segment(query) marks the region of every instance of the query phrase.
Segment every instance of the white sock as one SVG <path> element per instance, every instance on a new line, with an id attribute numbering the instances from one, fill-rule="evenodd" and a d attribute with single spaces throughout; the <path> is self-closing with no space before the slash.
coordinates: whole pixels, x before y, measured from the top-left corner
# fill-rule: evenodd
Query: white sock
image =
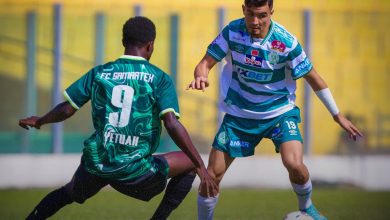
<path id="1" fill-rule="evenodd" d="M 312 190 L 312 184 L 310 178 L 304 185 L 294 184 L 296 183 L 291 183 L 294 190 L 297 196 L 300 210 L 304 210 L 311 206 L 312 204 L 311 198 Z"/>
<path id="2" fill-rule="evenodd" d="M 198 207 L 198 220 L 212 220 L 213 218 L 214 210 L 216 206 L 218 200 L 219 194 L 214 197 L 202 197 L 199 193 L 198 195 L 198 201 L 197 199 Z"/>

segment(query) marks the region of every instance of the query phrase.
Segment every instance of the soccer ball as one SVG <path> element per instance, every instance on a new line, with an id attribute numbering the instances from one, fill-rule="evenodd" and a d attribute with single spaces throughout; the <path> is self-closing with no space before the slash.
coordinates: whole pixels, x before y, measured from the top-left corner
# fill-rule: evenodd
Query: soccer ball
<path id="1" fill-rule="evenodd" d="M 290 213 L 289 213 L 282 219 L 285 220 L 314 220 L 313 218 L 306 213 L 304 212 L 299 211 L 295 211 Z"/>

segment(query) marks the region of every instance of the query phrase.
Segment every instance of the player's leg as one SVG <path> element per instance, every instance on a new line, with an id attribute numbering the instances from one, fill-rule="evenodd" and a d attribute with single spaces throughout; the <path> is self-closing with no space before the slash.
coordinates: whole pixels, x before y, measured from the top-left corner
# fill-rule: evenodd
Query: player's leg
<path id="1" fill-rule="evenodd" d="M 326 219 L 317 212 L 312 203 L 311 197 L 312 191 L 312 185 L 308 170 L 303 161 L 303 149 L 302 138 L 297 124 L 300 122 L 300 113 L 298 108 L 296 108 L 276 118 L 271 132 L 268 136 L 271 138 L 275 145 L 277 152 L 280 152 L 283 163 L 287 170 L 288 171 L 291 184 L 297 196 L 300 210 L 305 211 L 315 219 Z"/>
<path id="2" fill-rule="evenodd" d="M 170 215 L 172 211 L 178 207 L 187 195 L 192 188 L 192 184 L 196 176 L 194 169 L 195 167 L 191 160 L 182 152 L 178 151 L 179 152 L 172 152 L 156 156 L 164 159 L 169 166 L 169 170 L 168 177 L 171 178 L 166 188 L 164 196 L 154 214 L 151 219 L 155 220 L 159 220 L 166 219 Z"/>
<path id="3" fill-rule="evenodd" d="M 291 184 L 296 194 L 298 199 L 299 209 L 307 213 L 316 220 L 325 220 L 326 218 L 319 213 L 313 204 L 311 199 L 312 191 L 312 183 L 309 177 L 309 173 L 307 168 L 303 162 L 303 147 L 301 141 L 288 141 L 280 145 L 280 151 L 282 159 L 284 165 L 288 171 Z"/>
<path id="4" fill-rule="evenodd" d="M 207 197 L 207 192 L 205 188 L 200 187 L 198 197 L 198 220 L 209 220 L 213 219 L 214 210 L 218 201 L 219 193 L 219 185 L 222 179 L 228 168 L 235 159 L 231 157 L 226 153 L 216 149 L 217 148 L 212 148 L 209 157 L 208 167 L 207 169 L 210 175 L 215 181 L 218 186 L 218 195 L 214 197 Z"/>
<path id="5" fill-rule="evenodd" d="M 111 187 L 124 194 L 143 201 L 148 201 L 160 193 L 166 188 L 165 194 L 159 206 L 151 219 L 166 219 L 170 214 L 184 199 L 190 190 L 195 177 L 195 172 L 193 172 L 195 167 L 191 160 L 181 151 L 180 151 L 153 156 L 152 166 L 157 170 L 154 172 L 150 171 L 144 175 L 137 178 L 124 181 L 114 181 L 110 182 Z M 171 179 L 167 185 L 167 179 L 171 177 Z"/>
<path id="6" fill-rule="evenodd" d="M 63 207 L 75 201 L 79 203 L 83 203 L 86 199 L 94 195 L 102 188 L 106 185 L 105 181 L 100 178 L 88 173 L 80 165 L 69 183 L 62 187 L 53 191 L 43 198 L 40 202 L 29 215 L 26 219 L 31 220 L 35 220 L 46 219 L 54 214 Z"/>
<path id="7" fill-rule="evenodd" d="M 262 134 L 263 130 L 260 128 L 258 120 L 247 119 L 241 118 L 226 114 L 220 127 L 214 139 L 209 157 L 208 168 L 209 174 L 214 178 L 215 182 L 218 186 L 218 194 L 219 192 L 219 185 L 225 173 L 233 161 L 235 157 L 244 157 L 254 155 L 255 148 L 262 138 Z M 199 190 L 200 192 L 198 196 L 198 220 L 209 220 L 213 218 L 214 210 L 217 203 L 219 194 L 215 197 L 207 197 L 206 190 L 201 186 Z"/>
<path id="8" fill-rule="evenodd" d="M 290 141 L 280 144 L 280 152 L 283 163 L 287 170 L 289 174 L 289 178 L 294 190 L 298 197 L 299 205 L 299 209 L 302 210 L 308 208 L 312 204 L 311 197 L 312 186 L 309 177 L 309 173 L 307 168 L 303 162 L 303 147 L 301 142 L 294 140 Z"/>

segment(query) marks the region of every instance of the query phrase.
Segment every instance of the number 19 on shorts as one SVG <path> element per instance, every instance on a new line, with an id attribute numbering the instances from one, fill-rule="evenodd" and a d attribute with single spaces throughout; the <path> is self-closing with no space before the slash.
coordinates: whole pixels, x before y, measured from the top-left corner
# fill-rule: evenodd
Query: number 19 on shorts
<path id="1" fill-rule="evenodd" d="M 290 130 L 293 129 L 295 130 L 297 128 L 295 122 L 293 121 L 285 121 L 285 122 Z"/>

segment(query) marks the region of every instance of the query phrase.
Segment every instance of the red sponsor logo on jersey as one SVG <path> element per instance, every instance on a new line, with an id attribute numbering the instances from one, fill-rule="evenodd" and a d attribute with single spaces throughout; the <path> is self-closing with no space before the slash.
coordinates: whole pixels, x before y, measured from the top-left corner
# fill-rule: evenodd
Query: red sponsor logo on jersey
<path id="1" fill-rule="evenodd" d="M 260 57 L 254 56 L 253 56 L 246 54 L 245 60 L 245 64 L 248 64 L 253 66 L 260 67 L 262 66 L 262 59 Z"/>
<path id="2" fill-rule="evenodd" d="M 284 52 L 286 48 L 286 45 L 280 41 L 279 40 L 275 40 L 271 42 L 271 49 L 276 50 L 280 52 Z"/>
<path id="3" fill-rule="evenodd" d="M 251 55 L 254 56 L 258 56 L 259 55 L 259 51 L 257 50 L 251 50 Z"/>

